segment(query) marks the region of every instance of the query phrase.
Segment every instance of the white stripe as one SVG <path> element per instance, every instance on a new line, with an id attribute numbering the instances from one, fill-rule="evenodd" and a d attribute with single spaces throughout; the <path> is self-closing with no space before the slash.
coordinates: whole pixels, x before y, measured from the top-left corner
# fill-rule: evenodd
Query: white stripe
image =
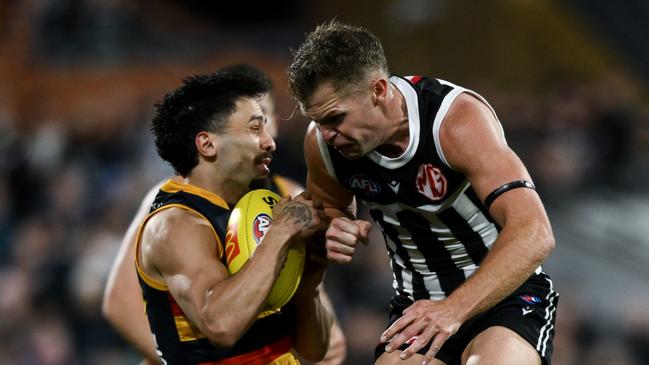
<path id="1" fill-rule="evenodd" d="M 456 211 L 469 225 L 473 231 L 479 234 L 483 242 L 489 250 L 498 237 L 498 233 L 495 226 L 469 198 L 466 194 L 462 194 L 453 204 L 452 206 Z"/>
<path id="2" fill-rule="evenodd" d="M 436 235 L 439 241 L 449 253 L 454 265 L 461 270 L 466 278 L 473 274 L 477 266 L 469 256 L 465 246 L 440 219 L 436 213 L 418 209 L 399 202 L 397 202 L 380 207 L 383 213 L 383 221 L 393 227 L 398 234 L 398 238 L 409 257 L 402 257 L 396 253 L 397 243 L 386 236 L 388 246 L 394 253 L 394 260 L 405 272 L 410 273 L 404 262 L 407 258 L 415 270 L 423 276 L 425 287 L 432 299 L 445 299 L 437 273 L 429 271 L 426 259 L 418 248 L 411 235 L 410 231 L 402 227 L 397 216 L 400 211 L 410 210 L 419 214 L 427 220 L 429 229 L 432 234 Z M 479 233 L 488 247 L 496 240 L 497 232 L 495 226 L 482 215 L 482 229 Z M 476 214 L 482 214 L 479 210 L 464 194 L 460 194 L 459 213 L 464 218 L 471 217 Z M 366 202 L 369 209 L 379 209 L 379 204 L 370 201 Z M 412 272 L 407 278 L 412 279 Z M 471 225 L 475 231 L 476 226 Z M 473 218 L 474 221 L 481 218 Z M 412 288 L 412 283 L 408 283 Z"/>
<path id="3" fill-rule="evenodd" d="M 546 332 L 546 337 L 544 341 L 543 342 L 543 347 L 542 351 L 541 356 L 545 357 L 546 349 L 547 351 L 547 346 L 549 342 L 550 337 L 550 333 L 551 333 L 554 327 L 554 324 L 552 324 L 548 329 Z M 554 316 L 554 314 L 557 308 L 553 304 L 553 308 L 550 314 L 552 319 Z"/>
<path id="4" fill-rule="evenodd" d="M 553 299 L 559 295 L 555 292 L 553 288 L 553 283 L 551 279 L 545 278 L 548 282 L 550 286 L 550 291 L 546 297 L 546 299 L 549 303 L 545 310 L 545 314 L 546 324 L 541 328 L 538 341 L 537 340 L 536 350 L 540 352 L 541 356 L 545 356 L 545 352 L 547 348 L 547 343 L 550 337 L 550 333 L 554 326 L 552 323 L 553 316 L 556 310 L 556 306 L 554 304 Z"/>
<path id="5" fill-rule="evenodd" d="M 307 132 L 308 134 L 314 127 L 316 130 L 316 138 L 320 152 L 322 158 L 325 165 L 326 169 L 331 177 L 336 178 L 335 170 L 325 141 L 323 140 L 320 129 L 317 126 L 316 122 L 312 121 L 309 125 Z"/>
<path id="6" fill-rule="evenodd" d="M 435 117 L 433 125 L 433 136 L 437 153 L 441 160 L 449 167 L 455 170 L 448 162 L 446 159 L 442 149 L 439 136 L 439 132 L 445 117 L 453 102 L 458 95 L 464 92 L 469 94 L 477 98 L 482 102 L 490 109 L 499 125 L 503 140 L 506 144 L 504 130 L 493 107 L 479 94 L 471 90 L 466 89 L 447 81 L 440 79 L 437 79 L 441 84 L 455 88 L 446 95 Z"/>
<path id="7" fill-rule="evenodd" d="M 412 159 L 416 153 L 419 142 L 420 130 L 420 119 L 417 94 L 413 87 L 406 81 L 398 77 L 394 76 L 390 78 L 390 82 L 395 85 L 404 97 L 408 115 L 408 122 L 410 139 L 407 147 L 403 154 L 395 158 L 389 158 L 375 151 L 368 152 L 367 156 L 370 160 L 388 169 L 396 169 L 402 167 Z"/>
<path id="8" fill-rule="evenodd" d="M 412 273 L 406 269 L 402 267 L 401 273 L 402 279 L 402 285 L 403 291 L 407 293 L 409 297 L 413 298 L 414 288 L 414 287 L 412 279 Z"/>

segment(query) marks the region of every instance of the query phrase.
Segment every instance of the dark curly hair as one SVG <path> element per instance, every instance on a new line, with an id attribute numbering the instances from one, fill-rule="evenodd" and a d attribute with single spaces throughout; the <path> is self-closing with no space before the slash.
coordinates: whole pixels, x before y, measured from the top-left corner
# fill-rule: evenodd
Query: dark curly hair
<path id="1" fill-rule="evenodd" d="M 235 110 L 235 104 L 238 99 L 246 97 L 260 98 L 269 91 L 271 84 L 267 76 L 260 72 L 255 73 L 226 70 L 207 75 L 198 75 L 185 78 L 182 86 L 165 95 L 162 102 L 156 104 L 156 115 L 152 122 L 151 130 L 154 134 L 156 148 L 160 157 L 171 165 L 177 174 L 185 177 L 198 163 L 199 159 L 197 150 L 194 142 L 196 135 L 202 131 L 217 133 L 223 130 L 228 119 Z"/>
<path id="2" fill-rule="evenodd" d="M 377 70 L 382 71 L 389 75 L 388 64 L 381 43 L 377 37 L 364 28 L 345 24 L 333 20 L 317 27 L 313 32 L 309 33 L 303 43 L 293 54 L 293 60 L 287 71 L 288 75 L 290 92 L 303 107 L 311 95 L 322 81 L 331 81 L 337 91 L 355 86 L 366 77 L 368 72 Z"/>

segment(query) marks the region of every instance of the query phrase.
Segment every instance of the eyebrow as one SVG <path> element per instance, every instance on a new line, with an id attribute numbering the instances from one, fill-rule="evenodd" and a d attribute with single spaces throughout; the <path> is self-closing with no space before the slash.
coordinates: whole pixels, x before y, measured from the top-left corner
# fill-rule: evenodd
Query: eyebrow
<path id="1" fill-rule="evenodd" d="M 261 115 L 254 115 L 250 118 L 248 122 L 250 122 L 258 120 L 262 122 L 265 122 L 267 118 L 263 114 Z"/>
<path id="2" fill-rule="evenodd" d="M 345 114 L 345 112 L 339 111 L 335 111 L 324 117 L 319 120 L 318 123 L 322 124 L 324 122 L 326 123 L 332 121 L 336 118 L 340 116 Z"/>

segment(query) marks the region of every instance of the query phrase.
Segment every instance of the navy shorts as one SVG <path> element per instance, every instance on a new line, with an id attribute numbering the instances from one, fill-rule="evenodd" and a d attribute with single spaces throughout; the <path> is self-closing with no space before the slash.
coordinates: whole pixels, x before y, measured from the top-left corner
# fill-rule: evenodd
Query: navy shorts
<path id="1" fill-rule="evenodd" d="M 553 348 L 554 326 L 559 295 L 553 288 L 552 282 L 547 274 L 543 273 L 531 277 L 512 294 L 486 312 L 479 315 L 464 323 L 457 332 L 447 340 L 438 352 L 435 357 L 449 365 L 460 365 L 462 353 L 471 340 L 488 328 L 495 326 L 502 326 L 512 330 L 518 334 L 535 348 L 541 357 L 543 364 L 550 365 Z M 390 316 L 388 327 L 401 317 L 403 311 L 414 302 L 405 296 L 397 295 L 392 298 Z M 385 344 L 378 344 L 375 350 L 375 359 L 379 357 L 385 350 Z M 428 344 L 417 352 L 423 355 L 429 350 Z M 409 345 L 405 344 L 399 348 L 404 351 Z"/>

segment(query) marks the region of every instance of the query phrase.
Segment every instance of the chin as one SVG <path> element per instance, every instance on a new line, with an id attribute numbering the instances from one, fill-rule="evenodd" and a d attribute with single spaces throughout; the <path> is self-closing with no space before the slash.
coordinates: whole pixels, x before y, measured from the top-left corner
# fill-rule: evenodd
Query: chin
<path id="1" fill-rule="evenodd" d="M 349 154 L 345 154 L 341 153 L 342 157 L 348 160 L 355 160 L 360 158 L 364 156 L 363 154 L 355 154 L 357 153 Z"/>
<path id="2" fill-rule="evenodd" d="M 270 175 L 270 169 L 265 167 L 263 168 L 259 168 L 256 170 L 257 174 L 256 178 L 264 178 Z"/>
<path id="3" fill-rule="evenodd" d="M 364 156 L 367 152 L 365 152 L 359 149 L 352 149 L 354 150 L 349 150 L 344 152 L 342 151 L 338 151 L 345 159 L 350 160 L 355 160 L 360 158 Z"/>

